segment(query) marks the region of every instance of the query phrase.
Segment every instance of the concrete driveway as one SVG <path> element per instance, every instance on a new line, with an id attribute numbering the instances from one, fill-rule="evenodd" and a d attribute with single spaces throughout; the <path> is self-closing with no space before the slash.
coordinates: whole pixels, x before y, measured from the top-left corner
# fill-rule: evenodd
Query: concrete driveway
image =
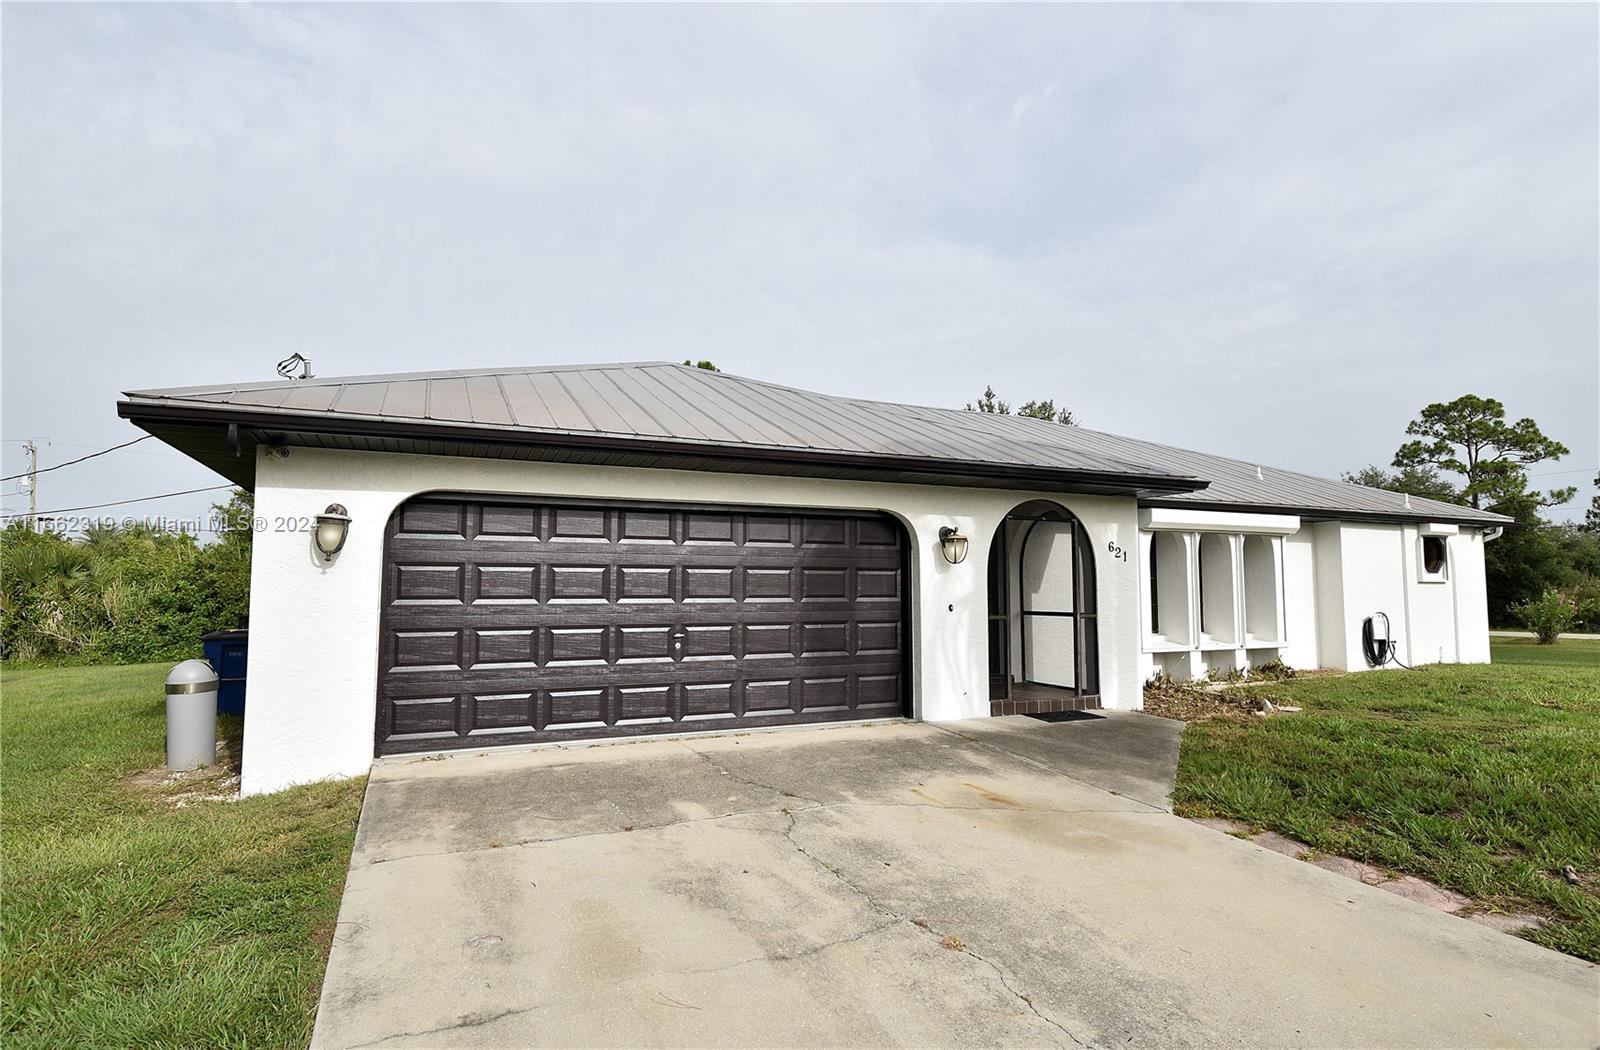
<path id="1" fill-rule="evenodd" d="M 379 762 L 368 791 L 315 1032 L 316 1047 L 503 1046 L 1408 1046 L 1589 1047 L 1600 1041 L 1600 969 L 1174 817 L 1165 808 L 1180 725 L 1137 714 L 1055 724 L 1016 716 L 943 726 L 910 723 Z"/>

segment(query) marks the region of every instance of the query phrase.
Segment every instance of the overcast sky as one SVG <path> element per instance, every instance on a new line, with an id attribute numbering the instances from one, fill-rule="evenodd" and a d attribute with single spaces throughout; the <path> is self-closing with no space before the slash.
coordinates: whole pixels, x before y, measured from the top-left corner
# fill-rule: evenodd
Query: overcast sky
<path id="1" fill-rule="evenodd" d="M 1580 484 L 1579 514 L 1600 460 L 1600 123 L 1597 6 L 938 7 L 102 6 L 6 4 L 3 9 L 3 472 L 22 470 L 20 439 L 42 438 L 41 466 L 136 436 L 113 408 L 120 389 L 270 378 L 277 359 L 301 350 L 321 375 L 586 361 L 711 358 L 728 371 L 832 393 L 958 406 L 991 384 L 1015 401 L 1052 396 L 1092 427 L 1327 475 L 1390 459 L 1417 408 L 1469 392 L 1498 398 L 1573 449 L 1540 484 Z M 218 476 L 153 442 L 41 478 L 41 510 L 220 483 Z M 200 513 L 206 496 L 131 507 L 134 512 Z"/>

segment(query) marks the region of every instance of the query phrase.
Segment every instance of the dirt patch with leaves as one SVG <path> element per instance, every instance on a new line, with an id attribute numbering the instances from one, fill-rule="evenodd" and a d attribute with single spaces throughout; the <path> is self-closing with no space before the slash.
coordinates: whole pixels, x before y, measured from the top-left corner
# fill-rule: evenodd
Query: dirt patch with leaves
<path id="1" fill-rule="evenodd" d="M 1169 678 L 1159 677 L 1146 684 L 1144 691 L 1144 713 L 1186 722 L 1192 722 L 1217 717 L 1237 721 L 1245 721 L 1269 713 L 1283 706 L 1264 690 L 1178 682 Z"/>
<path id="2" fill-rule="evenodd" d="M 1191 722 L 1218 717 L 1235 721 L 1242 721 L 1282 712 L 1295 713 L 1301 708 L 1289 704 L 1271 688 L 1274 683 L 1302 677 L 1320 677 L 1333 672 L 1299 672 L 1276 660 L 1259 667 L 1210 675 L 1202 679 L 1180 681 L 1159 673 L 1144 685 L 1144 709 L 1146 713 L 1180 721 Z"/>

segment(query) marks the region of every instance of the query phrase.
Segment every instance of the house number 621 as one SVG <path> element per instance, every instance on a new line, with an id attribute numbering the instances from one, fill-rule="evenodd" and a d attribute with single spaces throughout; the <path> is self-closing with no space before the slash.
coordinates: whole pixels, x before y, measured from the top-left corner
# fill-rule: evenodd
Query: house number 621
<path id="1" fill-rule="evenodd" d="M 1107 545 L 1108 551 L 1115 560 L 1128 561 L 1129 556 L 1129 552 L 1114 541 L 1109 541 Z"/>

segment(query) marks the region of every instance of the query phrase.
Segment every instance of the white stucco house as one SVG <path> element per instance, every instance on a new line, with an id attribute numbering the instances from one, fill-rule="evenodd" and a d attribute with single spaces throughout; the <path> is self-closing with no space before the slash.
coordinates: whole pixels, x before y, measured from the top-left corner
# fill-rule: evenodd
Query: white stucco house
<path id="1" fill-rule="evenodd" d="M 366 770 L 376 755 L 893 717 L 936 720 L 1142 704 L 1142 684 L 1158 671 L 1184 678 L 1280 660 L 1297 668 L 1369 669 L 1362 633 L 1370 618 L 1403 664 L 1489 660 L 1483 549 L 1507 519 L 1488 513 L 1044 421 L 828 396 L 664 362 L 386 375 L 128 392 L 120 415 L 256 494 L 243 785 L 247 794 Z"/>

